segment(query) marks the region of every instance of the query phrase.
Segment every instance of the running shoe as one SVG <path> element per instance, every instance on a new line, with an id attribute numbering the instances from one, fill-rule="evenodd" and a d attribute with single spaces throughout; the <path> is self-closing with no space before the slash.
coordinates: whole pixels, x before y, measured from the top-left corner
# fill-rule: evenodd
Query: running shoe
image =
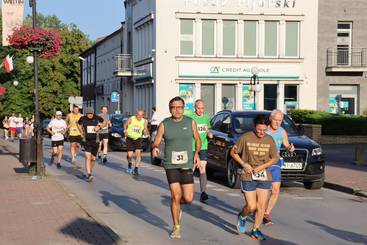
<path id="1" fill-rule="evenodd" d="M 200 202 L 205 203 L 207 203 L 207 201 L 209 198 L 206 192 L 202 192 L 200 198 Z"/>
<path id="2" fill-rule="evenodd" d="M 257 240 L 265 240 L 265 237 L 262 232 L 258 229 L 253 229 L 250 234 L 251 237 Z"/>
<path id="3" fill-rule="evenodd" d="M 98 160 L 102 159 L 101 158 L 101 155 L 98 151 L 97 156 Z"/>
<path id="4" fill-rule="evenodd" d="M 86 176 L 86 180 L 87 182 L 91 182 L 93 180 L 94 176 L 90 174 Z"/>
<path id="5" fill-rule="evenodd" d="M 73 156 L 71 162 L 71 163 L 75 165 L 76 163 L 76 158 L 77 157 Z"/>
<path id="6" fill-rule="evenodd" d="M 126 171 L 128 174 L 132 174 L 132 168 L 130 167 L 128 167 Z"/>
<path id="7" fill-rule="evenodd" d="M 246 233 L 246 220 L 247 216 L 243 217 L 241 213 L 242 213 L 241 211 L 238 215 L 237 220 L 237 230 L 239 234 L 243 234 Z"/>
<path id="8" fill-rule="evenodd" d="M 61 169 L 61 163 L 59 161 L 56 165 L 58 169 Z"/>
<path id="9" fill-rule="evenodd" d="M 172 231 L 170 235 L 170 238 L 173 239 L 179 239 L 181 238 L 180 231 L 180 226 L 174 226 Z"/>
<path id="10" fill-rule="evenodd" d="M 270 218 L 270 215 L 268 214 L 264 214 L 263 221 L 264 225 L 269 226 L 273 224 L 273 223 Z"/>
<path id="11" fill-rule="evenodd" d="M 107 157 L 105 155 L 102 160 L 102 163 L 105 164 L 107 163 Z"/>
<path id="12" fill-rule="evenodd" d="M 141 175 L 141 172 L 139 168 L 135 167 L 133 173 L 134 175 L 139 176 Z"/>

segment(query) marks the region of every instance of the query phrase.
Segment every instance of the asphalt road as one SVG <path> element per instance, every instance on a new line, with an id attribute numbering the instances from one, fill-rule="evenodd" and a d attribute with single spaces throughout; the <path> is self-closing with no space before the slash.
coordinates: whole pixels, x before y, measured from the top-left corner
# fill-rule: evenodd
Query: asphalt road
<path id="1" fill-rule="evenodd" d="M 238 235 L 236 231 L 236 215 L 243 205 L 244 201 L 239 190 L 226 187 L 223 178 L 219 175 L 209 181 L 207 193 L 211 196 L 207 205 L 199 202 L 199 191 L 198 178 L 195 179 L 196 196 L 192 205 L 184 206 L 181 227 L 182 240 L 170 240 L 169 235 L 172 225 L 169 206 L 170 202 L 170 196 L 164 170 L 160 167 L 151 165 L 149 161 L 149 154 L 144 153 L 142 168 L 142 176 L 133 177 L 125 173 L 126 167 L 126 152 L 109 152 L 107 165 L 96 165 L 94 172 L 95 177 L 92 183 L 85 182 L 81 177 L 84 171 L 84 161 L 83 152 L 80 152 L 77 163 L 82 169 L 74 169 L 69 162 L 68 150 L 69 144 L 65 143 L 64 160 L 62 164 L 62 169 L 58 170 L 55 165 L 49 166 L 50 141 L 45 138 L 44 147 L 44 155 L 48 173 L 54 175 L 62 184 L 70 195 L 79 202 L 82 207 L 99 221 L 108 226 L 128 244 L 245 244 L 260 244 L 246 235 Z M 262 227 L 263 233 L 267 236 L 267 240 L 260 243 L 269 244 L 367 244 L 367 224 L 366 220 L 367 200 L 346 194 L 326 189 L 316 190 L 305 190 L 302 185 L 296 183 L 285 186 L 282 190 L 279 202 L 272 215 L 275 224 L 270 227 Z"/>

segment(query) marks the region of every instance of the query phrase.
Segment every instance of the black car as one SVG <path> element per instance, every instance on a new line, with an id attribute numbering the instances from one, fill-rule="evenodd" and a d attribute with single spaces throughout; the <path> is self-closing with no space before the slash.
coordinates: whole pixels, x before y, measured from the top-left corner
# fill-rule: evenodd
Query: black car
<path id="1" fill-rule="evenodd" d="M 230 156 L 230 150 L 240 136 L 245 133 L 254 129 L 253 121 L 256 116 L 260 114 L 269 116 L 271 112 L 267 111 L 233 111 L 225 110 L 217 113 L 211 120 L 213 138 L 209 140 L 208 149 L 208 171 L 218 170 L 226 172 L 228 186 L 233 188 L 238 187 L 240 182 L 238 172 L 238 166 Z M 281 126 L 287 131 L 289 138 L 289 142 L 293 143 L 295 147 L 294 153 L 287 152 L 283 147 L 279 152 L 285 163 L 282 169 L 282 181 L 299 181 L 304 183 L 305 188 L 310 189 L 319 189 L 323 186 L 325 165 L 324 156 L 320 145 L 306 136 L 302 135 L 301 127 L 297 127 L 289 116 L 285 115 Z"/>
<path id="2" fill-rule="evenodd" d="M 124 132 L 123 134 L 124 129 L 123 124 L 127 121 L 129 117 L 127 115 L 121 114 L 114 114 L 110 115 L 111 126 L 109 130 L 109 148 L 112 150 L 127 150 L 126 145 L 126 139 L 124 136 Z M 143 136 L 143 140 L 142 144 L 143 146 L 143 150 L 146 151 L 149 149 L 150 139 L 149 135 L 148 137 Z"/>

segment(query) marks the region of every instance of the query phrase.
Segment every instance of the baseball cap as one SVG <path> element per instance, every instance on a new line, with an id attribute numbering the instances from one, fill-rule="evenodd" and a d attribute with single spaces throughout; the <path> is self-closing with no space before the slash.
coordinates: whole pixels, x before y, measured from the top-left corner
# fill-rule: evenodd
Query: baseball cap
<path id="1" fill-rule="evenodd" d="M 62 115 L 62 112 L 60 111 L 56 111 L 56 115 Z"/>
<path id="2" fill-rule="evenodd" d="M 94 109 L 91 107 L 87 107 L 85 111 L 87 115 L 88 114 L 94 114 Z"/>

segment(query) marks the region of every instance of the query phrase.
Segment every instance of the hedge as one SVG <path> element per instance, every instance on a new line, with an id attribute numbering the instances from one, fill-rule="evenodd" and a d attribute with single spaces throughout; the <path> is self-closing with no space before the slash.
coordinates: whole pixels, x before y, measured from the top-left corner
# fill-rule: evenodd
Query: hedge
<path id="1" fill-rule="evenodd" d="M 367 135 L 367 117 L 363 116 L 339 115 L 326 112 L 310 110 L 292 110 L 290 114 L 292 118 L 296 123 L 313 124 L 322 124 L 322 134 L 325 135 Z"/>

